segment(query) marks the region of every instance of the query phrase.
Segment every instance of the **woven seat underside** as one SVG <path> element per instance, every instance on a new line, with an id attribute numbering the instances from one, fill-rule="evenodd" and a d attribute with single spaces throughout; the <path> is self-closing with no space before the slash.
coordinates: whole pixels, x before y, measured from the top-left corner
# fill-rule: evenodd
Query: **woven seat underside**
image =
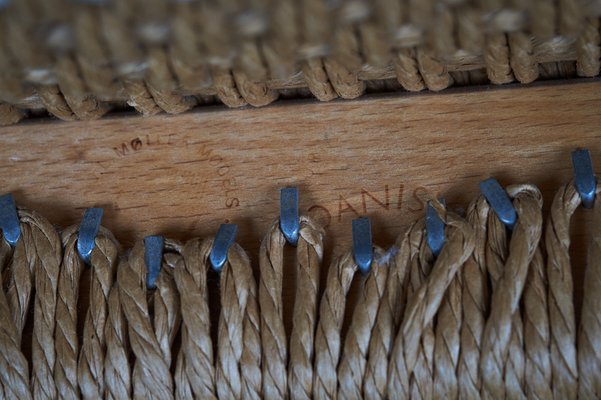
<path id="1" fill-rule="evenodd" d="M 340 97 L 351 100 L 367 92 L 442 90 L 452 85 L 503 84 L 516 81 L 527 84 L 535 80 L 598 76 L 600 67 L 599 2 L 578 0 L 509 2 L 484 0 L 471 1 L 325 0 L 188 1 L 148 0 L 95 1 L 41 0 L 20 0 L 6 3 L 0 11 L 0 124 L 12 124 L 27 116 L 49 113 L 63 120 L 94 119 L 117 107 L 131 106 L 145 116 L 163 112 L 175 114 L 200 105 L 222 103 L 230 107 L 264 106 L 279 98 L 312 97 L 325 101 Z"/>

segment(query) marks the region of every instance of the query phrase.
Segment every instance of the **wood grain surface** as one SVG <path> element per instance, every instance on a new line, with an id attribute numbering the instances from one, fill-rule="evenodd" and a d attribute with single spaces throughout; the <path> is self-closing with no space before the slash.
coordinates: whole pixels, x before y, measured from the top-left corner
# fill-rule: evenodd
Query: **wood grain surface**
<path id="1" fill-rule="evenodd" d="M 450 208 L 464 208 L 478 192 L 478 182 L 492 175 L 503 184 L 529 182 L 537 184 L 543 190 L 547 209 L 555 190 L 571 176 L 570 152 L 576 147 L 589 147 L 597 165 L 601 167 L 601 84 L 590 80 L 572 84 L 562 83 L 469 90 L 453 89 L 441 94 L 370 96 L 354 101 L 315 102 L 283 101 L 267 108 L 234 110 L 213 107 L 175 116 L 164 115 L 146 118 L 131 114 L 120 114 L 89 122 L 32 121 L 0 129 L 0 178 L 3 192 L 13 192 L 19 204 L 40 211 L 54 223 L 62 227 L 79 222 L 86 206 L 105 207 L 104 223 L 127 248 L 136 238 L 157 233 L 180 239 L 214 234 L 221 222 L 239 223 L 239 242 L 250 252 L 255 262 L 261 238 L 278 212 L 280 187 L 298 185 L 301 196 L 301 208 L 327 225 L 327 258 L 350 248 L 351 220 L 362 214 L 371 217 L 375 244 L 388 247 L 410 222 L 424 215 L 424 202 L 433 196 L 444 196 Z"/>

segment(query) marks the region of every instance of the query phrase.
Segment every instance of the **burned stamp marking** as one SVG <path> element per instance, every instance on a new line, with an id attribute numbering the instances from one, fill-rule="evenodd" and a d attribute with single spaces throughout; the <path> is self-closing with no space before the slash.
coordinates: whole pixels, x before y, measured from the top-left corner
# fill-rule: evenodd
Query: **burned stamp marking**
<path id="1" fill-rule="evenodd" d="M 419 186 L 407 189 L 403 183 L 395 185 L 384 184 L 383 190 L 375 191 L 373 189 L 361 188 L 352 192 L 343 194 L 335 194 L 336 198 L 316 204 L 312 204 L 307 210 L 308 214 L 320 220 L 327 227 L 333 223 L 337 223 L 367 215 L 370 213 L 390 213 L 401 210 L 405 210 L 415 214 L 424 212 L 427 200 L 436 196 L 432 192 L 423 186 Z"/>
<path id="2" fill-rule="evenodd" d="M 117 157 L 125 157 L 139 152 L 145 149 L 161 146 L 169 146 L 178 144 L 178 134 L 174 133 L 167 134 L 148 134 L 135 137 L 121 143 L 117 146 L 113 147 L 113 151 Z"/>
<path id="3" fill-rule="evenodd" d="M 177 171 L 182 183 L 190 185 L 204 184 L 223 195 L 223 206 L 228 209 L 238 208 L 242 205 L 239 195 L 239 185 L 236 178 L 232 173 L 232 168 L 228 160 L 212 147 L 209 140 L 195 140 L 183 138 L 179 135 L 174 133 L 152 134 L 138 136 L 123 142 L 113 148 L 114 153 L 118 158 L 127 157 L 142 152 L 146 149 L 156 149 L 182 146 L 187 148 L 186 157 L 194 156 L 193 160 L 181 160 L 185 163 L 193 165 L 198 164 L 198 168 L 188 168 Z M 319 220 L 327 227 L 334 223 L 338 224 L 373 213 L 378 214 L 396 213 L 400 211 L 415 214 L 423 213 L 428 199 L 435 198 L 437 194 L 422 186 L 409 187 L 401 182 L 394 184 L 385 184 L 380 187 L 359 187 L 353 190 L 341 192 L 333 190 L 331 194 L 306 208 L 306 212 Z M 318 158 L 311 158 L 309 162 L 319 162 Z"/>
<path id="4" fill-rule="evenodd" d="M 112 149 L 117 158 L 121 158 L 128 157 L 142 152 L 145 150 L 175 147 L 193 147 L 196 159 L 189 162 L 195 164 L 197 163 L 204 164 L 203 171 L 210 171 L 210 176 L 204 176 L 200 173 L 201 169 L 197 171 L 192 172 L 188 170 L 184 170 L 179 174 L 184 183 L 195 184 L 201 181 L 216 181 L 219 183 L 214 187 L 224 196 L 223 205 L 229 209 L 238 207 L 242 204 L 238 195 L 238 186 L 235 177 L 231 176 L 231 168 L 227 161 L 214 149 L 210 145 L 203 141 L 196 141 L 186 140 L 176 133 L 166 133 L 164 134 L 149 134 L 137 136 L 121 143 Z"/>

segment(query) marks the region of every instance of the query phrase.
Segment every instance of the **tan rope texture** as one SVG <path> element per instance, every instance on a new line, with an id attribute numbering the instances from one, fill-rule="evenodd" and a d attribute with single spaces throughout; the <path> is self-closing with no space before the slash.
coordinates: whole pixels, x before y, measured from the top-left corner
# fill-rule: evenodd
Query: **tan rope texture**
<path id="1" fill-rule="evenodd" d="M 326 101 L 339 97 L 349 99 L 369 91 L 398 90 L 441 90 L 453 85 L 518 82 L 529 83 L 539 78 L 564 78 L 568 76 L 594 77 L 600 73 L 601 37 L 599 27 L 600 8 L 596 1 L 463 1 L 345 0 L 333 2 L 325 0 L 237 1 L 206 2 L 202 1 L 131 0 L 109 1 L 20 0 L 1 3 L 0 9 L 0 124 L 13 124 L 29 114 L 49 113 L 63 120 L 99 118 L 113 107 L 131 106 L 144 115 L 153 115 L 159 112 L 180 113 L 198 105 L 220 102 L 230 107 L 263 106 L 292 91 Z"/>
<path id="2" fill-rule="evenodd" d="M 423 399 L 538 398 L 587 399 L 600 397 L 601 273 L 599 269 L 601 206 L 598 200 L 586 216 L 593 219 L 581 312 L 574 306 L 569 244 L 570 218 L 582 201 L 572 182 L 559 189 L 544 227 L 541 194 L 532 184 L 506 187 L 518 217 L 512 231 L 505 227 L 482 195 L 469 205 L 465 220 L 436 201 L 431 202 L 445 225 L 445 244 L 436 258 L 428 246 L 425 218 L 412 223 L 388 251 L 375 246 L 373 261 L 367 274 L 361 274 L 351 251 L 335 257 L 323 275 L 324 230 L 306 216 L 300 216 L 299 239 L 294 252 L 284 252 L 288 245 L 276 219 L 262 241 L 256 272 L 244 250 L 237 243 L 232 245 L 221 271 L 214 271 L 209 256 L 215 239 L 191 239 L 184 244 L 167 239 L 155 288 L 147 288 L 144 242 L 140 240 L 125 254 L 112 234 L 101 226 L 88 263 L 83 262 L 77 250 L 78 226 L 67 228 L 59 235 L 49 222 L 35 212 L 19 209 L 21 236 L 14 247 L 0 240 L 0 379 L 2 399 L 68 398 L 255 399 L 263 398 L 326 399 Z M 296 281 L 290 320 L 285 314 L 284 287 L 287 279 Z"/>
<path id="3" fill-rule="evenodd" d="M 56 324 L 55 334 L 57 357 L 55 376 L 60 397 L 67 398 L 79 398 L 79 384 L 83 398 L 98 398 L 104 395 L 104 379 L 103 370 L 106 345 L 104 331 L 108 310 L 108 296 L 115 279 L 119 247 L 112 234 L 103 228 L 96 237 L 94 250 L 90 256 L 90 275 L 87 280 L 89 291 L 86 297 L 89 302 L 86 314 L 81 314 L 78 303 L 80 292 L 80 283 L 86 267 L 76 250 L 78 227 L 74 226 L 67 229 L 62 233 L 63 245 L 63 257 L 58 285 L 58 301 L 56 307 Z M 84 318 L 83 333 L 78 334 L 78 319 L 80 315 Z M 81 335 L 83 343 L 78 343 Z"/>

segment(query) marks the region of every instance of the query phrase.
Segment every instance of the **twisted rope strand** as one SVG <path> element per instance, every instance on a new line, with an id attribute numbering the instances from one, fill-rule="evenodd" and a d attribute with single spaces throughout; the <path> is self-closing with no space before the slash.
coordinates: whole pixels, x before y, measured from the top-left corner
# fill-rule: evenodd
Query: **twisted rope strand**
<path id="1" fill-rule="evenodd" d="M 174 267 L 174 277 L 181 299 L 182 329 L 182 350 L 179 355 L 181 365 L 177 367 L 182 369 L 181 381 L 176 380 L 176 393 L 181 391 L 183 386 L 189 385 L 190 393 L 182 392 L 178 398 L 185 398 L 193 395 L 199 398 L 208 399 L 216 398 L 215 373 L 213 350 L 213 344 L 211 339 L 209 306 L 208 301 L 207 274 L 209 265 L 202 261 L 207 259 L 211 250 L 211 241 L 194 239 L 187 242 L 182 251 L 183 259 Z"/>
<path id="2" fill-rule="evenodd" d="M 341 257 L 334 261 L 328 271 L 326 287 L 320 304 L 319 319 L 315 339 L 315 355 L 313 393 L 313 397 L 317 399 L 332 399 L 336 397 L 337 389 L 337 377 L 336 373 L 341 351 L 341 344 L 340 331 L 342 327 L 347 294 L 357 268 L 351 252 L 347 252 Z"/>
<path id="3" fill-rule="evenodd" d="M 425 276 L 431 272 L 431 263 L 420 264 L 420 251 L 426 238 L 425 225 L 425 220 L 421 218 L 409 233 L 409 256 L 408 260 L 409 278 L 406 292 L 407 302 L 409 301 L 424 283 Z M 393 346 L 399 346 L 396 362 L 398 368 L 395 372 L 397 381 L 397 386 L 403 390 L 396 395 L 400 398 L 409 398 L 411 389 L 412 377 L 408 372 L 403 357 L 402 343 L 394 341 Z M 388 376 L 388 390 L 390 390 L 390 366 L 393 361 L 393 354 L 389 357 Z M 423 329 L 424 335 L 431 334 L 431 327 L 430 325 Z M 393 339 L 397 337 L 401 328 L 393 333 Z M 403 319 L 408 305 L 406 304 L 404 312 L 402 315 Z M 423 256 L 428 255 L 424 251 Z M 421 268 L 427 268 L 425 271 Z M 392 393 L 388 394 L 392 397 Z"/>
<path id="4" fill-rule="evenodd" d="M 173 270 L 181 258 L 181 248 L 179 244 L 176 244 L 175 249 L 179 253 L 168 253 L 164 255 L 165 261 L 165 266 L 162 270 L 157 279 L 157 287 L 153 296 L 154 319 L 153 320 L 154 330 L 164 359 L 167 365 L 171 368 L 173 364 L 172 346 L 176 335 L 179 329 L 181 320 L 180 309 L 180 298 L 176 288 L 173 276 Z"/>
<path id="5" fill-rule="evenodd" d="M 28 361 L 21 351 L 20 345 L 21 339 L 13 320 L 7 297 L 4 290 L 0 290 L 0 381 L 2 390 L 0 393 L 3 398 L 12 399 L 30 399 L 31 395 L 29 389 L 29 372 Z M 7 265 L 12 253 L 12 249 L 0 233 L 0 288 L 4 288 L 4 276 L 8 267 Z"/>
<path id="6" fill-rule="evenodd" d="M 408 377 L 409 385 L 408 389 L 411 398 L 428 400 L 433 397 L 434 363 L 434 350 L 435 340 L 434 323 L 430 322 L 424 326 L 421 338 L 417 346 L 414 367 L 412 372 Z M 412 268 L 410 277 L 412 285 L 411 290 L 408 291 L 408 297 L 413 296 L 424 284 L 432 270 L 434 258 L 427 244 L 427 234 L 421 236 L 420 245 L 415 247 L 412 256 Z"/>
<path id="7" fill-rule="evenodd" d="M 282 295 L 283 265 L 283 251 L 286 240 L 279 227 L 279 220 L 275 220 L 268 234 L 263 240 L 260 252 L 260 264 L 259 303 L 261 310 L 261 329 L 263 368 L 263 393 L 270 398 L 285 398 L 288 394 L 286 378 L 287 339 L 284 329 Z M 289 364 L 290 374 L 296 381 L 289 391 L 300 397 L 307 396 L 311 389 L 312 373 L 313 334 L 315 322 L 319 273 L 319 265 L 323 252 L 323 232 L 307 217 L 301 216 L 301 228 L 297 250 L 298 257 L 297 284 L 298 291 L 295 303 L 292 333 L 290 341 L 291 355 Z M 291 356 L 294 347 L 294 360 Z"/>
<path id="8" fill-rule="evenodd" d="M 103 369 L 105 348 L 104 329 L 107 312 L 108 293 L 113 283 L 118 250 L 118 245 L 112 234 L 102 227 L 95 241 L 95 246 L 90 257 L 90 266 L 92 270 L 90 276 L 89 308 L 85 317 L 82 345 L 80 350 L 77 330 L 78 320 L 78 300 L 81 275 L 85 267 L 77 251 L 78 226 L 72 226 L 61 233 L 64 251 L 58 285 L 58 294 L 55 335 L 56 345 L 56 366 L 54 374 L 58 392 L 62 398 L 80 398 L 80 393 L 87 398 L 99 398 L 103 392 Z"/>
<path id="9" fill-rule="evenodd" d="M 256 286 L 248 257 L 239 245 L 235 244 L 230 247 L 227 261 L 221 270 L 221 310 L 218 329 L 218 352 L 216 378 L 218 398 L 259 398 L 261 391 L 261 353 Z"/>
<path id="10" fill-rule="evenodd" d="M 523 289 L 528 271 L 528 267 L 538 246 L 542 230 L 542 198 L 540 192 L 535 187 L 526 185 L 515 185 L 507 188 L 508 194 L 514 198 L 514 207 L 518 216 L 518 221 L 513 231 L 506 259 L 501 269 L 498 264 L 494 266 L 498 273 L 491 300 L 491 312 L 486 324 L 482 341 L 482 353 L 480 367 L 483 381 L 482 396 L 486 398 L 498 398 L 507 395 L 511 397 L 518 396 L 522 392 L 523 368 L 523 362 L 518 359 L 507 358 L 509 353 L 520 358 L 521 344 L 514 344 L 521 339 L 521 320 L 516 312 Z M 508 378 L 507 371 L 511 374 Z"/>
<path id="11" fill-rule="evenodd" d="M 601 236 L 599 232 L 601 221 L 601 202 L 598 194 L 601 189 L 598 184 L 597 189 L 597 199 L 594 206 L 592 223 L 593 235 L 590 241 L 588 258 L 585 272 L 583 294 L 583 302 L 578 337 L 578 358 L 579 380 L 578 393 L 580 398 L 601 398 L 601 378 L 599 374 L 601 367 L 601 343 L 601 316 L 599 312 L 601 308 Z"/>
<path id="12" fill-rule="evenodd" d="M 267 36 L 262 42 L 262 50 L 272 78 L 284 79 L 296 72 L 297 68 L 296 62 L 297 62 L 296 54 L 298 53 L 300 41 L 300 28 L 299 17 L 301 5 L 297 2 L 293 0 L 280 0 L 280 1 L 269 3 L 267 15 L 271 17 L 271 27 L 268 32 Z"/>
<path id="13" fill-rule="evenodd" d="M 312 58 L 303 62 L 301 67 L 302 69 L 304 78 L 308 88 L 317 99 L 321 101 L 329 101 L 338 97 L 338 96 L 328 78 L 322 59 L 318 58 Z"/>
<path id="14" fill-rule="evenodd" d="M 132 250 L 127 262 L 122 264 L 118 270 L 119 294 L 123 311 L 128 323 L 128 332 L 131 348 L 136 358 L 132 374 L 133 396 L 138 397 L 174 398 L 174 393 L 172 377 L 170 371 L 171 358 L 170 349 L 170 342 L 177 327 L 178 318 L 173 316 L 178 308 L 174 285 L 164 258 L 163 265 L 156 283 L 157 288 L 152 296 L 147 301 L 146 276 L 146 268 L 144 260 L 144 245 L 142 241 L 138 241 Z M 149 300 L 153 300 L 154 310 L 154 322 L 151 318 Z M 167 242 L 175 251 L 179 250 L 179 244 Z"/>
<path id="15" fill-rule="evenodd" d="M 537 79 L 539 74 L 538 65 L 535 58 L 534 51 L 534 45 L 532 37 L 522 32 L 508 34 L 508 42 L 510 53 L 510 64 L 517 80 L 525 84 L 530 83 Z"/>
<path id="16" fill-rule="evenodd" d="M 261 310 L 261 339 L 263 363 L 263 380 L 262 389 L 267 398 L 282 399 L 287 396 L 286 368 L 287 362 L 287 340 L 284 328 L 282 294 L 283 277 L 284 247 L 286 240 L 279 227 L 279 220 L 275 220 L 261 245 L 259 262 L 260 268 L 259 295 L 259 303 Z"/>
<path id="17" fill-rule="evenodd" d="M 546 288 L 548 284 L 542 251 L 539 247 L 535 253 L 529 268 L 523 295 L 524 335 L 524 348 L 526 361 L 525 372 L 526 397 L 536 399 L 550 399 L 552 395 L 551 386 L 552 382 L 549 343 L 549 325 L 548 304 Z"/>
<path id="18" fill-rule="evenodd" d="M 18 122 L 25 117 L 25 113 L 9 104 L 4 103 L 0 101 L 0 126 L 12 125 Z"/>
<path id="19" fill-rule="evenodd" d="M 31 226 L 31 248 L 25 245 L 29 264 L 33 266 L 35 287 L 36 293 L 34 303 L 34 321 L 32 345 L 32 363 L 35 367 L 32 374 L 31 385 L 34 398 L 47 398 L 52 399 L 57 396 L 56 385 L 53 376 L 55 365 L 55 342 L 54 331 L 56 320 L 57 289 L 62 255 L 61 241 L 57 233 L 48 220 L 33 212 L 21 215 L 21 221 Z"/>
<path id="20" fill-rule="evenodd" d="M 76 249 L 78 226 L 72 226 L 62 233 L 64 251 L 58 285 L 58 296 L 56 308 L 56 327 L 54 332 L 56 343 L 56 365 L 54 376 L 59 396 L 66 399 L 79 399 L 79 391 L 77 379 L 77 357 L 79 350 L 79 346 L 77 334 L 78 303 L 81 275 L 85 266 Z"/>
<path id="21" fill-rule="evenodd" d="M 481 379 L 479 367 L 482 337 L 488 311 L 489 298 L 485 257 L 487 229 L 487 218 L 489 211 L 489 206 L 484 197 L 480 196 L 469 205 L 467 213 L 467 220 L 471 225 L 474 232 L 476 245 L 472 256 L 466 262 L 463 269 L 462 315 L 461 336 L 461 350 L 458 368 L 459 396 L 466 399 L 480 399 Z"/>
<path id="22" fill-rule="evenodd" d="M 449 286 L 441 304 L 437 317 L 435 333 L 436 335 L 434 353 L 434 374 L 433 397 L 439 399 L 457 399 L 459 394 L 457 371 L 459 359 L 461 335 L 462 315 L 462 288 L 463 284 L 461 274 L 457 274 Z"/>
<path id="23" fill-rule="evenodd" d="M 398 50 L 393 60 L 398 82 L 408 91 L 420 91 L 425 88 L 425 84 L 423 80 L 418 67 L 418 63 L 416 59 L 416 51 L 412 48 L 404 48 Z"/>
<path id="24" fill-rule="evenodd" d="M 599 74 L 601 67 L 600 59 L 601 57 L 601 35 L 599 29 L 599 20 L 597 19 L 586 18 L 583 29 L 576 42 L 577 62 L 577 71 L 579 76 L 591 77 Z"/>
<path id="25" fill-rule="evenodd" d="M 374 248 L 374 261 L 371 267 L 370 273 L 364 282 L 359 294 L 357 304 L 353 312 L 352 321 L 344 340 L 344 345 L 337 371 L 338 381 L 338 398 L 362 398 L 362 389 L 367 362 L 368 354 L 367 354 L 373 327 L 375 323 L 377 312 L 383 299 L 390 268 L 389 255 L 379 248 Z"/>
<path id="26" fill-rule="evenodd" d="M 332 56 L 324 59 L 324 66 L 333 87 L 340 97 L 346 99 L 353 99 L 361 95 L 365 90 L 365 82 L 358 79 L 357 73 L 362 63 L 362 58 L 359 49 L 358 39 L 352 26 L 343 23 L 343 26 L 336 30 L 333 41 L 334 52 Z"/>
<path id="27" fill-rule="evenodd" d="M 520 315 L 517 313 L 512 316 L 512 324 L 510 337 L 508 347 L 508 352 L 504 379 L 508 398 L 522 399 L 525 398 L 525 384 L 524 380 L 525 364 L 523 338 L 523 323 Z"/>
<path id="28" fill-rule="evenodd" d="M 34 264 L 29 262 L 27 254 L 27 249 L 33 247 L 32 229 L 28 224 L 20 223 L 21 237 L 14 247 L 7 270 L 8 278 L 8 286 L 6 294 L 11 315 L 17 333 L 19 346 L 21 346 L 21 338 L 28 315 L 33 288 L 34 270 Z"/>
<path id="29" fill-rule="evenodd" d="M 388 364 L 395 334 L 398 329 L 405 305 L 406 284 L 410 263 L 411 252 L 410 237 L 413 231 L 423 231 L 423 220 L 411 225 L 404 235 L 400 236 L 393 250 L 398 248 L 391 263 L 387 284 L 372 332 L 368 350 L 368 357 L 363 386 L 363 396 L 372 399 L 382 399 L 386 398 Z"/>
<path id="30" fill-rule="evenodd" d="M 431 322 L 441 302 L 446 289 L 461 266 L 470 256 L 474 248 L 474 233 L 468 224 L 452 214 L 448 214 L 441 209 L 437 202 L 437 211 L 447 226 L 447 240 L 431 272 L 422 286 L 409 298 L 401 327 L 396 337 L 389 366 L 388 395 L 392 398 L 406 398 L 406 377 L 411 377 L 417 361 L 419 344 L 425 329 Z"/>
<path id="31" fill-rule="evenodd" d="M 141 51 L 132 39 L 136 36 L 131 33 L 127 21 L 130 14 L 130 2 L 120 2 L 113 4 L 113 8 L 100 7 L 100 23 L 102 27 L 102 34 L 106 43 L 112 59 L 118 71 L 118 75 L 123 77 L 123 84 L 128 98 L 127 103 L 146 116 L 152 115 L 161 111 L 141 78 L 146 65 L 142 62 L 143 58 Z"/>
<path id="32" fill-rule="evenodd" d="M 132 381 L 132 366 L 129 361 L 129 355 L 131 351 L 128 335 L 128 328 L 127 323 L 120 300 L 120 290 L 118 278 L 109 293 L 108 302 L 108 317 L 105 329 L 105 336 L 107 349 L 104 366 L 104 381 L 106 398 L 110 400 L 117 400 L 131 397 Z M 126 267 L 127 260 L 124 259 L 119 262 L 118 271 Z"/>
<path id="33" fill-rule="evenodd" d="M 301 215 L 299 238 L 297 246 L 297 287 L 295 295 L 295 303 L 293 311 L 293 324 L 289 343 L 290 353 L 288 367 L 288 380 L 290 399 L 306 399 L 311 397 L 312 390 L 315 329 L 316 328 L 320 270 L 323 257 L 324 245 L 324 230 L 307 217 Z"/>
<path id="34" fill-rule="evenodd" d="M 573 282 L 571 270 L 569 251 L 570 242 L 569 229 L 569 222 L 572 215 L 581 202 L 580 198 L 572 182 L 559 189 L 553 201 L 545 233 L 545 242 L 548 255 L 547 260 L 550 335 L 551 360 L 553 383 L 553 395 L 555 399 L 573 399 L 577 397 L 578 373 L 576 355 L 576 331 L 573 298 Z"/>
<path id="35" fill-rule="evenodd" d="M 115 78 L 115 71 L 112 67 L 107 45 L 103 39 L 102 34 L 101 16 L 100 15 L 102 11 L 98 12 L 97 5 L 79 3 L 75 12 L 75 17 L 73 22 L 76 41 L 76 58 L 82 77 L 90 91 L 95 94 L 100 98 L 109 98 L 116 93 L 120 95 L 123 90 L 122 83 Z"/>
<path id="36" fill-rule="evenodd" d="M 189 93 L 200 90 L 210 85 L 210 77 L 206 57 L 201 47 L 201 35 L 199 23 L 202 17 L 199 4 L 195 2 L 189 3 L 179 3 L 173 4 L 173 19 L 170 25 L 173 40 L 170 44 L 168 53 L 170 61 L 169 64 L 173 70 L 174 74 L 177 79 L 179 88 Z"/>
<path id="37" fill-rule="evenodd" d="M 83 336 L 78 362 L 78 379 L 82 397 L 90 399 L 104 397 L 104 365 L 107 349 L 105 330 L 107 323 L 109 308 L 109 294 L 115 280 L 118 260 L 119 244 L 109 231 L 101 227 L 95 241 L 95 246 L 90 256 L 90 263 L 92 270 L 89 286 L 89 307 L 84 321 Z"/>
<path id="38" fill-rule="evenodd" d="M 316 324 L 320 265 L 323 255 L 323 230 L 307 217 L 302 217 L 297 253 L 297 287 L 290 344 L 283 329 L 282 293 L 284 239 L 276 220 L 265 239 L 261 253 L 261 282 L 258 290 L 249 258 L 237 244 L 232 245 L 220 276 L 221 302 L 217 339 L 211 338 L 208 273 L 213 239 L 193 239 L 183 246 L 168 240 L 155 290 L 147 290 L 143 243 L 137 242 L 130 255 L 116 266 L 119 247 L 114 237 L 102 227 L 97 236 L 89 273 L 89 304 L 84 320 L 78 314 L 79 298 L 86 299 L 88 285 L 81 275 L 85 268 L 77 252 L 77 226 L 64 230 L 61 241 L 51 224 L 37 214 L 20 208 L 21 237 L 14 248 L 0 239 L 0 279 L 4 283 L 0 298 L 0 397 L 9 398 L 225 398 L 293 397 L 298 398 L 502 398 L 597 397 L 601 391 L 598 375 L 601 359 L 597 343 L 601 334 L 599 269 L 601 206 L 596 201 L 593 216 L 593 238 L 586 270 L 582 315 L 578 329 L 575 324 L 569 248 L 569 220 L 582 200 L 572 182 L 558 190 L 546 230 L 546 253 L 542 247 L 542 196 L 532 185 L 516 185 L 506 188 L 519 217 L 511 235 L 482 196 L 469 205 L 466 221 L 432 203 L 446 225 L 446 242 L 435 261 L 428 246 L 424 220 L 415 221 L 388 252 L 376 247 L 371 271 L 361 282 L 348 330 L 342 334 L 350 290 L 357 268 L 350 251 L 331 264 Z M 279 342 L 288 358 L 275 360 L 285 379 L 284 388 L 265 387 L 265 381 L 274 382 L 269 357 L 276 358 Z M 28 360 L 29 327 L 33 320 L 31 355 Z M 281 326 L 281 335 L 276 337 L 274 326 Z"/>
<path id="39" fill-rule="evenodd" d="M 396 18 L 400 16 L 398 10 L 400 3 L 393 0 L 376 0 L 372 2 L 373 6 L 372 12 L 359 27 L 360 38 L 367 62 L 371 65 L 378 67 L 386 66 L 390 63 L 392 56 L 390 36 L 394 28 Z"/>

